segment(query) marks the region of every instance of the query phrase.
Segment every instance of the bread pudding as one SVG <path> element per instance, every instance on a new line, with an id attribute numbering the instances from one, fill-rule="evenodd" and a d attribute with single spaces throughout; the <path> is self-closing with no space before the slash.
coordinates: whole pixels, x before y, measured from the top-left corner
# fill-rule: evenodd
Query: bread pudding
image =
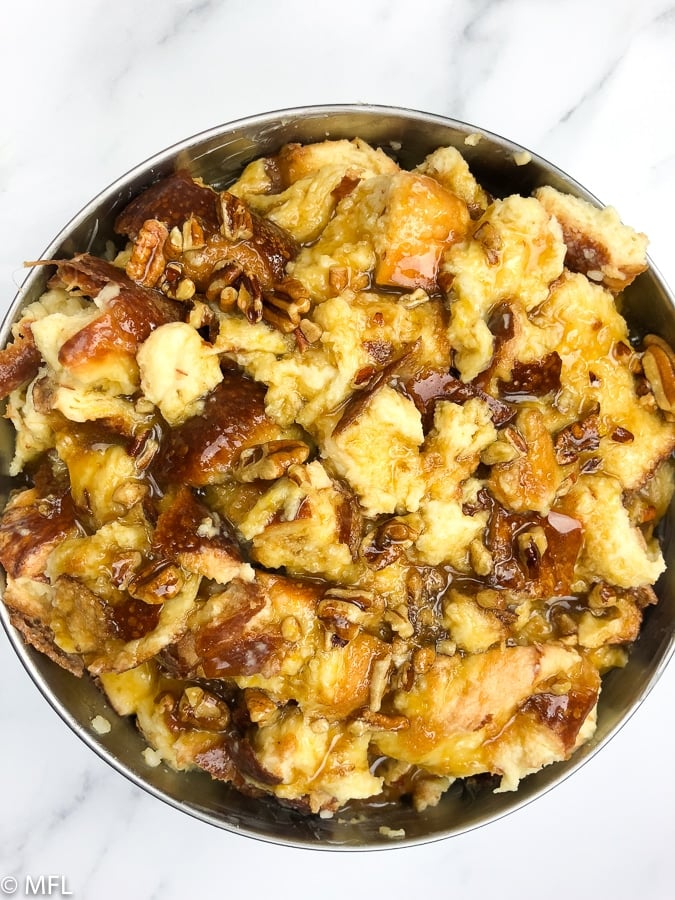
<path id="1" fill-rule="evenodd" d="M 436 803 L 455 780 L 491 775 L 496 790 L 515 790 L 523 777 L 570 755 L 593 735 L 603 674 L 625 663 L 664 566 L 656 529 L 673 496 L 675 357 L 661 336 L 630 334 L 617 305 L 622 290 L 646 268 L 646 237 L 623 224 L 616 213 L 544 186 L 527 196 L 493 197 L 479 184 L 456 147 L 440 147 L 410 171 L 382 150 L 355 139 L 289 146 L 249 164 L 228 190 L 218 190 L 180 170 L 142 191 L 117 217 L 118 245 L 104 258 L 85 253 L 56 261 L 47 292 L 23 309 L 0 359 L 0 388 L 17 437 L 10 472 L 16 483 L 0 521 L 0 561 L 6 573 L 5 605 L 26 641 L 77 676 L 94 678 L 119 716 L 133 716 L 152 751 L 145 759 L 183 771 L 200 769 L 252 796 L 269 796 L 300 811 L 328 816 L 353 801 L 412 802 L 419 812 Z"/>

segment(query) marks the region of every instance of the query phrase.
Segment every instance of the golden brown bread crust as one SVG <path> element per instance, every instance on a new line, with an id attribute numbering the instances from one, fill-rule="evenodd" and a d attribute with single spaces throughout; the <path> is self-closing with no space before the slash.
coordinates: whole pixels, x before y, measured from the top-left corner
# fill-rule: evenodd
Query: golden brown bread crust
<path id="1" fill-rule="evenodd" d="M 37 374 L 41 361 L 41 356 L 35 345 L 29 323 L 19 323 L 15 329 L 14 341 L 0 352 L 0 399 L 7 397 L 12 391 L 31 380 Z"/>
<path id="2" fill-rule="evenodd" d="M 159 219 L 170 228 L 181 225 L 192 216 L 198 217 L 205 223 L 215 228 L 218 224 L 217 211 L 217 194 L 212 188 L 196 183 L 187 171 L 181 170 L 162 179 L 141 193 L 124 208 L 115 221 L 115 232 L 135 239 L 146 220 L 152 218 Z"/>
<path id="3" fill-rule="evenodd" d="M 80 654 L 69 654 L 62 651 L 55 643 L 51 630 L 38 620 L 32 620 L 20 612 L 9 606 L 9 616 L 11 624 L 16 628 L 28 644 L 60 666 L 78 677 L 82 677 L 86 670 Z"/>
<path id="4" fill-rule="evenodd" d="M 616 293 L 622 290 L 647 268 L 646 252 L 647 237 L 620 222 L 617 213 L 611 208 L 597 209 L 585 201 L 562 193 L 546 185 L 536 190 L 535 195 L 542 204 L 560 223 L 567 251 L 565 261 L 568 268 L 575 272 L 580 272 Z"/>

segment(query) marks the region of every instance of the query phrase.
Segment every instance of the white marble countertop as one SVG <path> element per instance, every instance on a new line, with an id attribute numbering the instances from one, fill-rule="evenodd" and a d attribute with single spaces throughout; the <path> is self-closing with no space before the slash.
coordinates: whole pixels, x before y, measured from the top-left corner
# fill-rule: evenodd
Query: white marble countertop
<path id="1" fill-rule="evenodd" d="M 407 106 L 459 118 L 507 136 L 559 164 L 651 238 L 651 257 L 675 286 L 672 211 L 675 194 L 675 119 L 671 109 L 675 78 L 675 8 L 669 0 L 384 0 L 334 3 L 262 0 L 118 0 L 114 4 L 97 0 L 24 1 L 4 7 L 0 41 L 0 214 L 0 302 L 4 311 L 23 277 L 22 260 L 36 257 L 66 221 L 100 189 L 137 162 L 185 136 L 238 117 L 270 109 L 329 102 L 366 102 Z M 66 888 L 77 898 L 173 898 L 209 896 L 380 897 L 421 897 L 435 892 L 463 898 L 665 898 L 671 895 L 675 792 L 671 757 L 675 739 L 675 664 L 671 666 L 640 709 L 606 748 L 568 781 L 516 814 L 472 833 L 432 845 L 377 854 L 321 854 L 272 846 L 222 832 L 185 816 L 140 791 L 91 753 L 63 724 L 32 685 L 2 632 L 0 641 L 0 877 L 17 877 L 21 897 L 26 875 L 63 875 Z"/>

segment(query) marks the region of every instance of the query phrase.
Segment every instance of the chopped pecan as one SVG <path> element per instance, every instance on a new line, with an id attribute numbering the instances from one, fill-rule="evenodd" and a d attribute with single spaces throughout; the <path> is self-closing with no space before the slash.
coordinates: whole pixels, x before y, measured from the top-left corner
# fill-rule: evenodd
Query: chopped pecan
<path id="1" fill-rule="evenodd" d="M 405 550 L 410 548 L 419 535 L 419 531 L 400 519 L 394 518 L 384 522 L 375 529 L 368 537 L 363 551 L 363 555 L 370 567 L 376 570 L 380 570 L 388 566 L 401 557 Z"/>
<path id="2" fill-rule="evenodd" d="M 314 344 L 320 339 L 323 332 L 320 326 L 308 318 L 302 318 L 298 327 L 304 338 L 309 344 Z"/>
<path id="3" fill-rule="evenodd" d="M 339 498 L 336 504 L 336 518 L 338 531 L 337 536 L 339 542 L 347 545 L 355 562 L 358 558 L 359 545 L 361 541 L 363 520 L 360 507 L 352 491 L 344 484 L 339 481 L 333 481 L 333 485 L 338 493 Z"/>
<path id="4" fill-rule="evenodd" d="M 243 205 L 244 211 L 235 212 L 233 223 L 223 224 L 225 230 L 240 236 L 226 240 L 230 243 L 232 257 L 241 261 L 245 269 L 252 267 L 256 270 L 248 273 L 257 275 L 262 285 L 268 287 L 277 282 L 282 281 L 285 275 L 285 266 L 297 253 L 298 247 L 290 235 L 271 221 L 259 216 L 246 208 L 242 202 L 235 197 L 236 203 L 232 205 L 239 211 Z M 250 231 L 250 237 L 244 239 L 243 234 Z M 223 210 L 223 202 L 221 193 L 221 213 Z"/>
<path id="5" fill-rule="evenodd" d="M 425 674 L 431 667 L 435 661 L 436 657 L 436 652 L 435 647 L 428 645 L 417 649 L 413 652 L 412 660 L 413 668 L 416 675 Z"/>
<path id="6" fill-rule="evenodd" d="M 623 341 L 618 341 L 612 347 L 612 357 L 618 361 L 626 365 L 633 374 L 638 375 L 642 373 L 642 366 L 640 356 L 631 346 Z"/>
<path id="7" fill-rule="evenodd" d="M 295 279 L 285 278 L 270 290 L 263 290 L 262 318 L 285 333 L 290 333 L 300 326 L 302 316 L 310 310 L 311 305 L 309 293 L 302 283 Z"/>
<path id="8" fill-rule="evenodd" d="M 338 295 L 344 291 L 349 285 L 349 281 L 350 271 L 347 266 L 330 266 L 328 273 L 329 284 L 335 294 Z"/>
<path id="9" fill-rule="evenodd" d="M 548 547 L 548 541 L 544 530 L 539 524 L 531 529 L 517 533 L 517 544 L 520 559 L 526 569 L 530 570 L 540 565 L 542 559 Z"/>
<path id="10" fill-rule="evenodd" d="M 667 342 L 658 336 L 649 334 L 643 340 L 645 348 L 642 358 L 642 365 L 657 404 L 662 411 L 671 415 L 675 413 L 675 355 Z"/>
<path id="11" fill-rule="evenodd" d="M 384 600 L 376 593 L 356 588 L 345 588 L 330 588 L 317 606 L 317 616 L 324 624 L 327 629 L 345 641 L 352 640 L 361 629 L 376 626 L 379 622 L 384 609 Z"/>
<path id="12" fill-rule="evenodd" d="M 516 362 L 512 369 L 510 381 L 498 380 L 498 389 L 500 397 L 510 401 L 526 399 L 532 397 L 542 397 L 549 393 L 558 391 L 560 387 L 560 378 L 562 362 L 558 352 L 554 351 L 541 359 L 531 363 Z"/>
<path id="13" fill-rule="evenodd" d="M 309 456 L 310 448 L 304 442 L 291 440 L 274 440 L 244 449 L 232 471 L 232 476 L 243 482 L 251 482 L 257 480 L 273 480 L 283 475 L 292 465 L 304 463 Z"/>
<path id="14" fill-rule="evenodd" d="M 342 642 L 350 642 L 361 630 L 359 622 L 353 620 L 358 616 L 354 609 L 349 603 L 337 600 L 333 601 L 323 599 L 317 607 L 317 615 L 329 632 L 339 637 Z"/>
<path id="15" fill-rule="evenodd" d="M 263 311 L 263 299 L 262 292 L 259 281 L 255 278 L 245 278 L 243 275 L 239 282 L 239 287 L 236 302 L 237 307 L 248 320 L 251 324 L 255 324 L 262 319 Z"/>
<path id="16" fill-rule="evenodd" d="M 554 436 L 554 447 L 556 459 L 559 465 L 565 465 L 577 461 L 581 453 L 596 451 L 600 444 L 599 425 L 599 410 L 596 408 L 580 420 L 567 425 Z"/>
<path id="17" fill-rule="evenodd" d="M 260 726 L 264 726 L 272 724 L 278 716 L 279 708 L 266 692 L 257 688 L 248 688 L 244 690 L 243 698 L 249 717 L 252 722 Z"/>
<path id="18" fill-rule="evenodd" d="M 198 685 L 191 685 L 186 687 L 177 705 L 176 716 L 183 725 L 203 730 L 215 732 L 222 732 L 228 727 L 230 720 L 230 710 L 226 703 L 221 699 Z"/>
<path id="19" fill-rule="evenodd" d="M 164 295 L 172 299 L 181 302 L 185 302 L 189 300 L 194 296 L 196 289 L 194 283 L 191 279 L 182 277 L 182 267 L 180 263 L 174 262 L 169 262 L 160 274 L 157 285 Z"/>
<path id="20" fill-rule="evenodd" d="M 350 266 L 331 266 L 328 272 L 328 281 L 333 295 L 337 296 L 348 289 L 355 292 L 367 290 L 371 283 L 371 277 L 369 272 L 354 271 Z"/>
<path id="21" fill-rule="evenodd" d="M 153 429 L 149 429 L 136 435 L 129 446 L 127 453 L 134 459 L 137 470 L 142 472 L 148 467 L 159 450 L 160 446 L 158 436 Z"/>
<path id="22" fill-rule="evenodd" d="M 239 263 L 233 260 L 224 259 L 216 263 L 205 287 L 205 294 L 208 301 L 221 302 L 224 298 L 224 292 L 229 292 L 225 295 L 228 299 L 232 298 L 232 302 L 226 302 L 226 308 L 232 306 L 236 300 L 237 294 L 234 285 L 243 275 L 243 268 Z"/>

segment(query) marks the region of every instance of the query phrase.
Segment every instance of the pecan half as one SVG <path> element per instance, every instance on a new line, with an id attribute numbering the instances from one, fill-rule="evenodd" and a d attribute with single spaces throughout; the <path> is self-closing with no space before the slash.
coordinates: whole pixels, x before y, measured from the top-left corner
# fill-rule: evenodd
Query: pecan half
<path id="1" fill-rule="evenodd" d="M 644 341 L 645 351 L 642 357 L 642 366 L 659 408 L 666 413 L 672 415 L 675 411 L 675 355 L 667 342 L 658 336 L 650 334 L 645 336 Z"/>
<path id="2" fill-rule="evenodd" d="M 134 243 L 131 255 L 126 267 L 126 273 L 130 278 L 146 287 L 155 287 L 162 277 L 167 261 L 164 255 L 164 245 L 169 235 L 166 225 L 156 219 L 148 219 L 143 224 Z"/>
<path id="3" fill-rule="evenodd" d="M 219 196 L 219 205 L 218 209 L 221 222 L 220 230 L 224 237 L 233 242 L 249 240 L 253 235 L 253 216 L 246 204 L 237 197 L 227 191 L 222 191 Z"/>

